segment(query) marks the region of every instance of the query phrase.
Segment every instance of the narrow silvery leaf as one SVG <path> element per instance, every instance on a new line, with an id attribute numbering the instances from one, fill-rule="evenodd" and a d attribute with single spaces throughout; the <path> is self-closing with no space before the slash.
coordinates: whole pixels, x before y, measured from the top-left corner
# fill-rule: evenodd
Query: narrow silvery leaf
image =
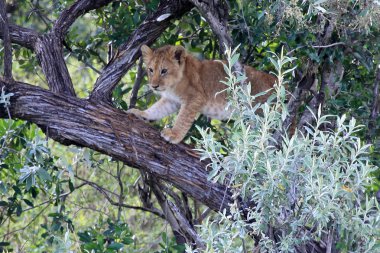
<path id="1" fill-rule="evenodd" d="M 155 20 L 159 22 L 160 22 L 166 19 L 172 15 L 171 13 L 166 13 L 168 14 L 164 14 L 160 16 Z"/>

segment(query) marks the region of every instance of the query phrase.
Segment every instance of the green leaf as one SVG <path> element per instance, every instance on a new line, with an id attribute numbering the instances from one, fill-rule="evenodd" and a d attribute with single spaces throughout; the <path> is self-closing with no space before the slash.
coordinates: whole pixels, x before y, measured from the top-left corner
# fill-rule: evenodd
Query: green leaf
<path id="1" fill-rule="evenodd" d="M 107 247 L 107 249 L 118 250 L 122 249 L 124 246 L 124 244 L 118 243 L 114 243 L 116 242 L 112 243 Z"/>
<path id="2" fill-rule="evenodd" d="M 16 208 L 16 215 L 19 216 L 21 215 L 23 210 L 21 204 L 18 204 Z"/>
<path id="3" fill-rule="evenodd" d="M 328 11 L 326 9 L 320 6 L 314 6 L 314 8 L 315 8 L 323 13 L 326 13 Z"/>
<path id="4" fill-rule="evenodd" d="M 28 192 L 33 185 L 33 180 L 34 182 L 33 178 L 34 180 L 34 175 L 32 175 L 26 178 L 26 189 Z"/>
<path id="5" fill-rule="evenodd" d="M 235 54 L 231 59 L 230 63 L 231 61 L 231 66 L 235 65 L 235 62 L 236 64 L 240 56 L 239 54 Z"/>
<path id="6" fill-rule="evenodd" d="M 52 182 L 52 179 L 50 175 L 45 169 L 41 168 L 37 170 L 37 172 L 38 176 L 42 179 L 50 182 L 51 180 Z"/>
<path id="7" fill-rule="evenodd" d="M 34 207 L 34 205 L 31 201 L 27 199 L 23 199 L 23 200 L 28 206 L 33 207 Z"/>
<path id="8" fill-rule="evenodd" d="M 92 238 L 89 233 L 90 232 L 84 231 L 86 232 L 78 232 L 77 234 L 79 237 L 80 241 L 85 242 L 92 242 Z"/>
<path id="9" fill-rule="evenodd" d="M 134 241 L 131 237 L 127 237 L 123 239 L 122 242 L 126 245 L 132 244 Z"/>
<path id="10" fill-rule="evenodd" d="M 168 241 L 168 237 L 166 233 L 164 231 L 161 235 L 162 239 L 164 242 Z"/>
<path id="11" fill-rule="evenodd" d="M 76 189 L 75 188 L 71 180 L 69 180 L 68 183 L 70 191 L 71 192 L 72 192 Z"/>
<path id="12" fill-rule="evenodd" d="M 17 195 L 22 195 L 22 193 L 19 187 L 15 185 L 12 186 L 12 187 L 16 194 L 16 195 L 19 194 Z"/>
<path id="13" fill-rule="evenodd" d="M 83 248 L 86 250 L 88 250 L 90 252 L 92 250 L 101 250 L 101 246 L 95 243 L 91 242 L 92 243 L 86 243 Z M 97 252 L 99 251 L 94 251 Z"/>
<path id="14" fill-rule="evenodd" d="M 290 69 L 285 70 L 283 73 L 283 75 L 284 75 L 295 70 L 297 67 L 296 65 L 295 67 L 294 67 Z"/>
<path id="15" fill-rule="evenodd" d="M 63 215 L 60 213 L 50 213 L 49 212 L 48 217 L 60 217 Z"/>
<path id="16" fill-rule="evenodd" d="M 272 58 L 269 58 L 269 59 L 274 67 L 275 67 L 276 70 L 279 70 L 280 68 L 280 67 L 276 60 Z"/>
<path id="17" fill-rule="evenodd" d="M 7 188 L 5 184 L 1 181 L 0 182 L 0 191 L 4 194 L 8 193 L 7 192 Z"/>
<path id="18" fill-rule="evenodd" d="M 186 248 L 184 244 L 176 244 L 178 245 L 174 245 L 173 248 L 174 249 L 178 252 L 184 252 Z"/>
<path id="19" fill-rule="evenodd" d="M 319 5 L 327 1 L 328 0 L 319 0 L 315 2 L 314 1 L 314 5 Z"/>
<path id="20" fill-rule="evenodd" d="M 121 101 L 120 104 L 120 105 L 123 110 L 127 110 L 129 108 L 127 103 L 125 101 Z"/>
<path id="21" fill-rule="evenodd" d="M 61 222 L 54 220 L 53 225 L 52 223 L 51 230 L 54 231 L 58 231 L 61 227 Z"/>

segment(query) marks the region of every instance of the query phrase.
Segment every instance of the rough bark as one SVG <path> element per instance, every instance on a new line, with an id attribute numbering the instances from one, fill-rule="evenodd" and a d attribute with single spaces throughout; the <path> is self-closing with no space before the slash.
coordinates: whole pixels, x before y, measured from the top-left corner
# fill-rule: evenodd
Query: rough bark
<path id="1" fill-rule="evenodd" d="M 49 33 L 38 37 L 35 47 L 35 51 L 47 80 L 49 87 L 52 91 L 60 94 L 64 94 L 68 95 L 75 96 L 75 93 L 71 78 L 64 59 L 62 42 L 55 34 Z"/>
<path id="2" fill-rule="evenodd" d="M 15 25 L 11 24 L 9 24 L 9 28 L 10 38 L 12 42 L 22 46 L 29 49 L 33 50 L 36 42 L 39 35 L 38 33 L 30 29 Z M 0 29 L 0 35 L 1 39 L 4 39 L 4 29 Z"/>
<path id="3" fill-rule="evenodd" d="M 373 136 L 375 135 L 375 131 L 376 127 L 375 127 L 377 119 L 378 119 L 380 107 L 379 98 L 380 75 L 380 67 L 377 67 L 376 70 L 374 85 L 373 90 L 373 97 L 371 113 L 369 118 L 368 129 L 369 129 L 367 137 L 367 141 L 368 143 L 372 143 Z"/>
<path id="4" fill-rule="evenodd" d="M 149 184 L 158 201 L 158 202 L 162 209 L 167 221 L 169 222 L 173 230 L 177 243 L 182 244 L 186 243 L 191 244 L 195 244 L 198 249 L 203 249 L 205 246 L 202 240 L 196 232 L 194 228 L 190 223 L 188 219 L 185 217 L 185 213 L 178 208 L 174 203 L 167 199 L 162 190 L 158 181 L 152 178 L 151 177 Z"/>
<path id="5" fill-rule="evenodd" d="M 93 149 L 121 161 L 130 166 L 150 173 L 159 179 L 169 182 L 182 191 L 216 211 L 227 208 L 232 196 L 223 185 L 211 183 L 207 180 L 206 163 L 199 161 L 199 157 L 186 144 L 172 145 L 161 138 L 158 130 L 131 115 L 111 107 L 65 95 L 51 92 L 38 87 L 20 83 L 15 83 L 5 90 L 14 94 L 11 99 L 11 105 L 9 109 L 12 117 L 22 119 L 36 124 L 43 129 L 48 137 L 66 145 L 72 144 Z M 5 108 L 0 108 L 0 117 L 8 118 Z M 4 82 L 0 81 L 0 86 L 5 86 Z"/>
<path id="6" fill-rule="evenodd" d="M 4 74 L 5 78 L 10 79 L 12 79 L 12 50 L 10 37 L 9 30 L 8 20 L 6 12 L 6 7 L 5 0 L 0 0 L 0 22 L 1 30 L 3 30 L 4 54 Z"/>
<path id="7" fill-rule="evenodd" d="M 78 0 L 72 5 L 63 11 L 55 23 L 52 31 L 46 34 L 39 36 L 37 40 L 34 48 L 48 82 L 49 88 L 54 92 L 71 96 L 75 96 L 75 93 L 71 78 L 63 56 L 63 40 L 65 35 L 70 27 L 75 21 L 77 18 L 91 10 L 103 7 L 114 0 L 102 0 L 98 1 L 86 0 Z"/>
<path id="8" fill-rule="evenodd" d="M 374 97 L 372 105 L 371 115 L 370 116 L 371 120 L 375 121 L 378 115 L 379 111 L 379 95 L 380 77 L 380 67 L 378 67 L 377 66 L 375 79 L 373 92 L 374 96 L 372 97 Z"/>

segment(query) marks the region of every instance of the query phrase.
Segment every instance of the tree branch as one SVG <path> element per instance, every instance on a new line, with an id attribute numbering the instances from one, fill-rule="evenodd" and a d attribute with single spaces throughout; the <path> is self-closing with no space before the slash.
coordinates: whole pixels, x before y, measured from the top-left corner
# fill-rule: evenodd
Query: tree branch
<path id="1" fill-rule="evenodd" d="M 342 65 L 339 61 L 337 64 L 330 66 L 327 62 L 322 66 L 321 87 L 319 88 L 319 92 L 315 92 L 314 96 L 308 105 L 311 110 L 305 110 L 298 124 L 298 129 L 304 130 L 303 127 L 305 125 L 312 122 L 314 118 L 311 112 L 316 113 L 319 106 L 322 105 L 325 100 L 325 88 L 328 88 L 328 93 L 331 97 L 336 91 L 342 78 L 344 70 Z M 333 18 L 325 25 L 323 33 L 319 34 L 317 44 L 324 45 L 332 43 L 332 36 L 336 26 L 335 18 Z M 320 47 L 318 54 L 321 54 L 325 47 Z M 313 70 L 312 69 L 313 73 L 317 73 L 317 70 Z M 330 44 L 332 45 L 336 43 Z M 314 80 L 317 81 L 317 79 Z"/>
<path id="2" fill-rule="evenodd" d="M 229 17 L 228 10 L 228 6 L 224 0 L 205 0 L 207 1 L 199 0 L 190 0 L 197 8 L 205 19 L 206 19 L 211 28 L 213 32 L 218 38 L 219 42 L 219 47 L 222 54 L 228 48 L 233 46 L 232 39 L 228 32 L 227 18 Z"/>
<path id="3" fill-rule="evenodd" d="M 68 31 L 70 27 L 75 21 L 78 18 L 82 15 L 94 9 L 97 9 L 102 7 L 114 1 L 115 0 L 99 0 L 95 1 L 91 0 L 77 0 L 75 3 L 68 8 L 63 11 L 62 12 L 60 16 L 55 23 L 53 28 L 53 32 L 62 40 L 64 36 Z"/>
<path id="4" fill-rule="evenodd" d="M 37 1 L 30 1 L 31 9 L 27 12 L 27 16 L 31 16 L 34 12 L 36 14 L 41 21 L 45 24 L 47 28 L 51 27 L 52 23 L 53 23 L 48 17 L 42 10 L 43 9 L 40 5 L 40 1 L 39 0 Z"/>
<path id="5" fill-rule="evenodd" d="M 36 205 L 35 205 L 32 207 L 27 208 L 22 211 L 25 212 L 36 208 L 43 205 L 54 202 L 56 200 L 56 196 L 54 199 L 50 199 L 42 202 Z M 74 191 L 68 191 L 70 192 L 63 193 L 58 196 L 58 198 L 66 197 L 72 193 Z M 75 190 L 76 190 L 86 185 L 88 183 L 83 183 L 76 186 L 75 185 Z"/>
<path id="6" fill-rule="evenodd" d="M 336 46 L 341 45 L 345 45 L 345 43 L 343 42 L 335 42 L 337 43 L 333 43 L 328 45 L 312 45 L 313 48 L 327 48 Z"/>
<path id="7" fill-rule="evenodd" d="M 9 29 L 8 20 L 6 12 L 6 7 L 5 0 L 0 0 L 0 22 L 1 30 L 5 32 L 3 32 L 4 52 L 4 77 L 7 79 L 11 80 L 12 78 L 12 49 L 10 35 Z"/>
<path id="8" fill-rule="evenodd" d="M 88 185 L 94 188 L 105 196 L 107 200 L 111 199 L 110 195 L 113 195 L 114 197 L 118 197 L 119 195 L 101 186 L 96 183 L 80 177 L 77 175 L 75 175 L 75 179 L 76 178 L 84 182 Z"/>
<path id="9" fill-rule="evenodd" d="M 321 86 L 318 93 L 313 98 L 309 103 L 309 108 L 312 110 L 306 110 L 303 114 L 299 122 L 298 127 L 300 130 L 305 125 L 312 122 L 314 118 L 311 111 L 316 114 L 318 107 L 324 103 L 325 99 L 326 92 L 331 97 L 335 95 L 340 86 L 340 83 L 343 77 L 344 69 L 342 63 L 337 61 L 333 64 L 325 63 L 322 68 Z"/>
<path id="10" fill-rule="evenodd" d="M 50 206 L 48 205 L 43 208 L 33 217 L 29 223 L 22 227 L 13 231 L 8 232 L 1 237 L 5 238 L 8 237 L 8 236 L 13 234 L 24 230 L 28 227 L 43 213 L 44 213 L 44 211 Z"/>
<path id="11" fill-rule="evenodd" d="M 143 66 L 143 61 L 141 57 L 140 60 L 138 64 L 138 67 L 134 85 L 133 86 L 130 100 L 129 109 L 134 108 L 138 99 L 138 92 L 141 86 L 141 85 L 145 72 L 143 69 L 142 64 Z"/>
<path id="12" fill-rule="evenodd" d="M 63 52 L 63 47 L 62 40 L 53 33 L 48 33 L 38 37 L 35 47 L 35 51 L 47 80 L 49 87 L 52 91 L 56 93 L 63 94 L 71 96 L 75 96 L 75 93 L 71 78 L 64 59 Z"/>
<path id="13" fill-rule="evenodd" d="M 373 93 L 373 99 L 371 113 L 369 118 L 368 129 L 369 129 L 367 137 L 367 142 L 372 143 L 372 137 L 375 135 L 376 129 L 375 125 L 379 114 L 380 105 L 379 102 L 379 96 L 380 76 L 380 66 L 377 66 L 374 84 Z"/>
<path id="14" fill-rule="evenodd" d="M 158 9 L 153 14 L 148 16 L 146 20 L 131 34 L 126 43 L 120 46 L 115 54 L 95 83 L 93 92 L 89 98 L 93 101 L 101 101 L 110 104 L 113 90 L 119 82 L 124 74 L 130 69 L 141 54 L 140 50 L 141 44 L 152 44 L 164 31 L 170 24 L 171 20 L 180 18 L 193 7 L 187 0 L 161 0 Z"/>
<path id="15" fill-rule="evenodd" d="M 90 186 L 92 187 L 104 196 L 109 203 L 114 206 L 121 208 L 121 207 L 131 209 L 139 210 L 149 212 L 156 215 L 161 218 L 164 219 L 165 217 L 163 213 L 159 210 L 155 208 L 149 208 L 142 206 L 134 206 L 126 204 L 121 200 L 115 201 L 112 199 L 108 193 L 111 193 L 117 197 L 120 197 L 120 195 L 114 193 L 93 182 L 87 180 L 82 178 L 77 177 L 77 178 L 82 181 L 86 183 L 85 184 Z"/>
<path id="16" fill-rule="evenodd" d="M 121 111 L 111 107 L 48 91 L 36 86 L 16 82 L 10 87 L 6 87 L 5 92 L 15 94 L 11 98 L 11 104 L 9 108 L 12 118 L 19 118 L 36 124 L 44 130 L 49 137 L 65 145 L 74 144 L 80 146 L 88 147 L 126 163 L 128 166 L 145 171 L 160 179 L 169 182 L 180 190 L 216 211 L 227 208 L 232 199 L 232 195 L 223 185 L 207 181 L 206 163 L 199 161 L 199 157 L 194 157 L 191 147 L 184 144 L 172 145 L 161 138 L 158 130 L 138 119 Z M 0 108 L 0 117 L 8 118 L 7 113 L 4 108 Z M 0 80 L 0 87 L 6 85 Z"/>
<path id="17" fill-rule="evenodd" d="M 373 91 L 374 96 L 371 113 L 370 117 L 373 121 L 377 118 L 379 111 L 379 95 L 380 77 L 380 66 L 378 66 L 376 70 L 376 75 L 374 85 L 374 93 Z"/>
<path id="18" fill-rule="evenodd" d="M 163 180 L 170 183 L 181 191 L 185 193 L 216 211 L 226 209 L 229 213 L 229 203 L 233 202 L 232 194 L 225 186 L 218 183 L 213 183 L 207 180 L 206 164 L 193 154 L 191 147 L 184 144 L 174 145 L 167 142 L 161 138 L 158 130 L 136 118 L 112 107 L 66 95 L 54 93 L 36 86 L 15 82 L 10 86 L 5 85 L 4 81 L 0 81 L 0 89 L 5 88 L 6 93 L 13 93 L 9 109 L 13 119 L 17 118 L 37 124 L 49 137 L 65 145 L 73 144 L 89 148 L 110 156 L 123 162 L 128 166 L 139 169 L 148 173 L 156 180 Z M 179 224 L 186 221 L 175 206 L 167 202 L 175 218 Z M 0 117 L 7 118 L 7 109 L 0 107 Z M 110 203 L 116 206 L 121 204 L 111 199 Z M 313 241 L 307 245 L 320 244 Z M 246 203 L 241 203 L 241 206 L 246 206 Z M 317 250 L 314 252 L 323 252 L 323 250 Z M 187 233 L 192 232 L 188 229 Z"/>
<path id="19" fill-rule="evenodd" d="M 150 185 L 162 209 L 166 219 L 170 224 L 177 239 L 177 243 L 188 243 L 190 244 L 195 243 L 198 249 L 203 249 L 205 245 L 203 243 L 200 237 L 195 231 L 193 227 L 186 218 L 184 213 L 180 211 L 178 207 L 173 203 L 163 194 L 161 189 L 160 184 L 157 180 L 151 177 L 149 181 L 149 185 Z"/>
<path id="20" fill-rule="evenodd" d="M 10 40 L 14 43 L 29 49 L 34 50 L 34 46 L 36 42 L 38 37 L 38 33 L 31 29 L 26 28 L 19 26 L 11 24 L 9 24 L 9 30 Z M 4 27 L 0 26 L 0 36 L 4 41 Z"/>
<path id="21" fill-rule="evenodd" d="M 213 32 L 217 37 L 219 42 L 219 47 L 220 53 L 224 53 L 228 48 L 233 48 L 233 41 L 231 36 L 228 30 L 228 25 L 229 9 L 225 0 L 188 0 L 195 5 L 202 15 L 207 21 L 211 28 Z M 234 64 L 233 68 L 235 72 L 241 73 L 245 73 L 244 69 L 242 64 L 239 61 Z"/>
<path id="22" fill-rule="evenodd" d="M 27 48 L 35 51 L 40 64 L 45 75 L 50 89 L 57 93 L 75 96 L 75 92 L 73 86 L 63 55 L 62 41 L 58 37 L 51 33 L 41 35 L 34 31 L 29 29 L 14 25 L 10 25 L 9 27 L 11 41 Z M 0 34 L 4 39 L 5 32 L 4 27 L 0 27 Z"/>
<path id="23" fill-rule="evenodd" d="M 277 130 L 273 133 L 272 140 L 273 140 L 269 145 L 274 146 L 279 149 L 281 146 L 282 137 L 285 133 L 292 134 L 295 132 L 296 125 L 296 121 L 299 107 L 303 101 L 304 94 L 313 86 L 315 80 L 315 76 L 314 72 L 311 67 L 305 76 L 299 81 L 297 86 L 294 92 L 290 95 L 290 99 L 287 105 L 288 115 L 284 121 L 282 128 Z"/>
<path id="24" fill-rule="evenodd" d="M 75 92 L 73 86 L 63 55 L 63 38 L 70 27 L 78 17 L 91 10 L 99 8 L 113 1 L 114 0 L 101 0 L 97 1 L 85 0 L 79 0 L 70 7 L 62 12 L 59 18 L 54 25 L 53 32 L 42 35 L 39 35 L 34 31 L 17 26 L 10 26 L 10 33 L 12 41 L 35 51 L 47 80 L 50 89 L 57 93 L 75 96 Z M 6 27 L 2 26 L 0 30 L 1 35 L 5 40 L 7 34 Z"/>
<path id="25" fill-rule="evenodd" d="M 41 35 L 34 31 L 33 30 L 14 25 L 9 25 L 11 41 L 27 48 L 34 50 L 45 75 L 50 89 L 57 93 L 75 96 L 75 92 L 63 55 L 63 49 L 62 42 L 58 37 L 51 33 Z M 4 39 L 5 31 L 1 26 L 0 33 Z"/>

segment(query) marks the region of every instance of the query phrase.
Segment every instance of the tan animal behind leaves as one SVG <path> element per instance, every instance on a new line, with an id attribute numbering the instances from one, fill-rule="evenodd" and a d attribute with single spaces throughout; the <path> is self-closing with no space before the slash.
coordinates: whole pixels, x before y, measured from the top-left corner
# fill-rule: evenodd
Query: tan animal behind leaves
<path id="1" fill-rule="evenodd" d="M 168 45 L 153 50 L 144 44 L 141 48 L 143 60 L 146 65 L 150 87 L 153 91 L 161 96 L 160 100 L 144 111 L 133 109 L 127 111 L 133 114 L 140 118 L 148 120 L 158 120 L 179 110 L 179 112 L 174 124 L 173 128 L 166 128 L 161 132 L 161 136 L 166 140 L 172 143 L 178 143 L 183 140 L 199 113 L 211 118 L 222 120 L 228 119 L 231 113 L 230 111 L 226 110 L 227 100 L 227 96 L 226 92 L 217 93 L 227 88 L 221 81 L 225 80 L 226 74 L 224 70 L 223 65 L 220 61 L 205 60 L 201 61 L 186 52 L 182 46 L 172 46 Z M 248 66 L 244 66 L 248 80 L 252 86 L 251 94 L 256 94 L 271 89 L 276 81 L 276 77 L 254 69 Z M 255 102 L 265 102 L 269 94 L 258 98 Z"/>

